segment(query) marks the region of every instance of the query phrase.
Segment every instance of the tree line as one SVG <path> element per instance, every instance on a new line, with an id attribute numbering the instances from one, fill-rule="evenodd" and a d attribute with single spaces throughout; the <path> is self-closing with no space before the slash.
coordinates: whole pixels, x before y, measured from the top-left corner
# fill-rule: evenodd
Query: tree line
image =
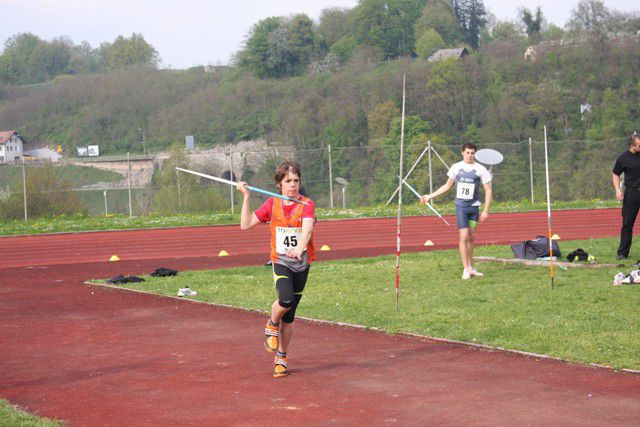
<path id="1" fill-rule="evenodd" d="M 140 34 L 133 33 L 130 37 L 118 36 L 112 43 L 104 42 L 94 50 L 87 41 L 76 45 L 69 38 L 64 36 L 55 38 L 50 41 L 43 40 L 36 35 L 27 32 L 14 35 L 5 42 L 3 51 L 0 55 L 0 85 L 21 85 L 45 82 L 57 76 L 66 74 L 70 75 L 111 71 L 131 66 L 139 66 L 156 67 L 159 61 L 159 55 L 155 48 L 145 41 L 144 37 Z"/>
<path id="2" fill-rule="evenodd" d="M 635 34 L 640 28 L 640 16 L 636 13 L 626 13 L 608 9 L 601 0 L 580 0 L 563 29 L 546 21 L 539 6 L 534 10 L 521 8 L 516 21 L 499 21 L 486 9 L 482 0 L 360 0 L 354 8 L 330 8 L 323 11 L 317 24 L 304 14 L 282 17 L 270 17 L 260 21 L 251 28 L 243 48 L 237 53 L 235 63 L 261 78 L 278 78 L 298 76 L 310 71 L 337 70 L 359 51 L 366 49 L 369 55 L 375 55 L 384 60 L 390 60 L 405 56 L 426 59 L 438 49 L 467 46 L 474 51 L 496 40 L 535 43 L 545 40 L 571 39 L 576 40 L 598 37 L 602 40 L 624 34 Z"/>

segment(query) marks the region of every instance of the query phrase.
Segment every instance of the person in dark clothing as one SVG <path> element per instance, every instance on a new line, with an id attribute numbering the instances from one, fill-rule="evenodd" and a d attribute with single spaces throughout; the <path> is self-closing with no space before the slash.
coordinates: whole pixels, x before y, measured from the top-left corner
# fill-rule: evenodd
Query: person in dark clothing
<path id="1" fill-rule="evenodd" d="M 629 149 L 620 155 L 616 161 L 612 173 L 612 180 L 616 195 L 616 199 L 622 202 L 622 224 L 619 248 L 617 252 L 617 258 L 619 260 L 628 258 L 632 241 L 632 234 L 634 225 L 640 206 L 640 135 L 635 132 L 629 137 Z M 624 172 L 624 193 L 621 186 L 621 176 Z"/>

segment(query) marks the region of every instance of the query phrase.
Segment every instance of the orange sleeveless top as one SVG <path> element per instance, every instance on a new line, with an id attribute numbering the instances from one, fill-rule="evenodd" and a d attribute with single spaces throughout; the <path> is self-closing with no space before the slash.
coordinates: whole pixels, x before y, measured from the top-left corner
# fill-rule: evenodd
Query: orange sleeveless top
<path id="1" fill-rule="evenodd" d="M 295 207 L 290 217 L 287 218 L 284 213 L 283 200 L 279 198 L 274 197 L 273 201 L 270 226 L 271 238 L 271 248 L 270 257 L 273 263 L 274 262 L 278 261 L 277 244 L 276 240 L 278 227 L 297 228 L 302 228 L 302 221 L 303 205 L 299 204 Z M 306 252 L 307 250 L 309 265 L 315 258 L 315 249 L 312 234 L 307 246 Z M 311 200 L 301 195 L 300 200 L 307 202 Z"/>

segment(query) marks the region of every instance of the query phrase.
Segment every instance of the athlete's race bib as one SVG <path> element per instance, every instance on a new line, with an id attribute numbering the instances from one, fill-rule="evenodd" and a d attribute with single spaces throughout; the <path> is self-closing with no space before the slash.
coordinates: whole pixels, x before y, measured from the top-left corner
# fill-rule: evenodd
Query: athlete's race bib
<path id="1" fill-rule="evenodd" d="M 473 198 L 475 188 L 475 184 L 471 183 L 459 182 L 457 184 L 457 191 L 456 198 L 463 200 L 472 200 Z"/>
<path id="2" fill-rule="evenodd" d="M 283 255 L 289 250 L 295 249 L 298 245 L 302 234 L 302 227 L 276 227 L 276 253 Z"/>

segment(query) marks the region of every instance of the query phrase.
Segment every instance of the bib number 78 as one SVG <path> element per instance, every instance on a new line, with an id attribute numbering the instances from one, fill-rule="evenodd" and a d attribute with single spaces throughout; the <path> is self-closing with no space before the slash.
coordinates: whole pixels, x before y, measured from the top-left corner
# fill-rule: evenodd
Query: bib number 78
<path id="1" fill-rule="evenodd" d="M 466 200 L 471 200 L 473 197 L 475 189 L 475 185 L 472 183 L 468 183 L 458 182 L 457 187 L 457 193 L 456 197 L 459 199 Z"/>

